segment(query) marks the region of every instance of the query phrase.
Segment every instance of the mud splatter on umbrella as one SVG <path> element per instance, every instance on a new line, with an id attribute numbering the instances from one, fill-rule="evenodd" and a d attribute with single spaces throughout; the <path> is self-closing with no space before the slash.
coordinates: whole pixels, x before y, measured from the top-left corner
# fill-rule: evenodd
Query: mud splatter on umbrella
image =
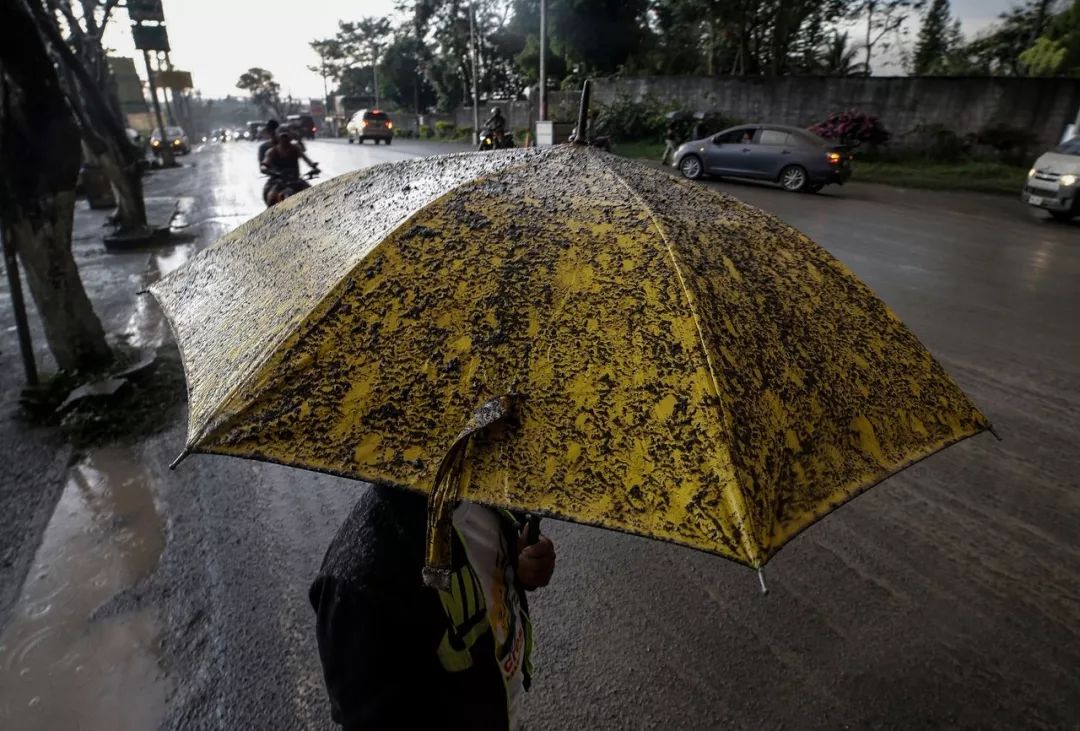
<path id="1" fill-rule="evenodd" d="M 183 353 L 190 394 L 189 451 L 256 458 L 430 493 L 440 466 L 479 406 L 514 392 L 515 417 L 474 432 L 455 458 L 456 497 L 669 540 L 758 567 L 802 529 L 883 477 L 990 425 L 909 330 L 844 265 L 790 226 L 734 199 L 583 145 L 455 155 L 376 167 L 327 182 L 261 214 L 152 287 L 172 324 Z"/>

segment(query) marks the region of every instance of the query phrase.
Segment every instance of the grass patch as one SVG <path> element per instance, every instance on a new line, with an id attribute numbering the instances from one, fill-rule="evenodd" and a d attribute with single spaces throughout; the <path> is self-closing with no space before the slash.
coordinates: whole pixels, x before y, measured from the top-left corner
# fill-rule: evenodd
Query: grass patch
<path id="1" fill-rule="evenodd" d="M 969 162 L 950 164 L 938 164 L 918 162 L 863 162 L 856 160 L 852 181 L 880 183 L 905 187 L 946 190 L 962 190 L 1013 195 L 1018 195 L 1026 179 L 1027 168 L 991 162 Z"/>
<path id="2" fill-rule="evenodd" d="M 614 145 L 614 152 L 619 155 L 630 158 L 645 159 L 653 160 L 659 162 L 662 158 L 665 146 L 663 142 L 643 141 L 621 142 L 616 141 Z"/>

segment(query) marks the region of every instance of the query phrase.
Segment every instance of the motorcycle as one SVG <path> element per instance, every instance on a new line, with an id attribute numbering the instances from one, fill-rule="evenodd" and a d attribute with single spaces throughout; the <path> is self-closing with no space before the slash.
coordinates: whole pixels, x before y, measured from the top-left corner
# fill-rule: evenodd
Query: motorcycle
<path id="1" fill-rule="evenodd" d="M 485 129 L 481 134 L 478 151 L 488 151 L 498 149 L 507 149 L 515 146 L 511 133 L 507 131 L 497 134 L 492 129 Z"/>
<path id="2" fill-rule="evenodd" d="M 318 176 L 322 170 L 315 166 L 302 176 L 296 173 L 280 171 L 265 173 L 269 179 L 264 187 L 263 194 L 264 202 L 268 208 L 276 203 L 311 187 L 310 180 Z M 271 202 L 268 197 L 272 189 L 276 189 L 280 197 L 279 201 Z"/>

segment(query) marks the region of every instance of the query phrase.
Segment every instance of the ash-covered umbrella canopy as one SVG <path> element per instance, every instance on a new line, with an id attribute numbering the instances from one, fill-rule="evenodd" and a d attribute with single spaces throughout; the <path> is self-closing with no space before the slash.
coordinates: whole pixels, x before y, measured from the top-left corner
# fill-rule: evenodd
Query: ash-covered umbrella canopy
<path id="1" fill-rule="evenodd" d="M 580 145 L 554 148 L 454 155 L 375 167 L 324 183 L 257 216 L 151 288 L 172 324 L 183 355 L 190 393 L 189 450 L 255 458 L 429 492 L 441 462 L 478 405 L 515 392 L 518 423 L 477 435 L 463 460 L 460 498 L 674 541 L 757 567 L 806 526 L 895 471 L 990 425 L 898 318 L 841 263 L 792 227 L 728 196 Z"/>

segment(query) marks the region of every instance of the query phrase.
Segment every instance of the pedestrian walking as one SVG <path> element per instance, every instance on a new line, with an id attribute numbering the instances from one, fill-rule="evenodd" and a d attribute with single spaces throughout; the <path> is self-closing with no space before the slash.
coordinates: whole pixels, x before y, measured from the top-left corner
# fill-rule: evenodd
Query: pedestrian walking
<path id="1" fill-rule="evenodd" d="M 666 166 L 672 164 L 675 151 L 678 145 L 678 138 L 676 128 L 674 123 L 669 123 L 666 129 L 665 138 L 665 148 L 661 163 Z"/>
<path id="2" fill-rule="evenodd" d="M 531 682 L 532 634 L 526 592 L 547 585 L 554 569 L 555 555 L 552 542 L 544 535 L 533 545 L 526 545 L 521 521 L 511 513 L 464 501 L 453 512 L 452 567 L 448 591 L 427 588 L 421 579 L 428 511 L 426 497 L 418 493 L 375 485 L 361 498 L 332 541 L 308 596 L 316 612 L 317 640 L 334 721 L 347 729 L 443 728 L 448 729 L 519 729 L 522 695 Z"/>

